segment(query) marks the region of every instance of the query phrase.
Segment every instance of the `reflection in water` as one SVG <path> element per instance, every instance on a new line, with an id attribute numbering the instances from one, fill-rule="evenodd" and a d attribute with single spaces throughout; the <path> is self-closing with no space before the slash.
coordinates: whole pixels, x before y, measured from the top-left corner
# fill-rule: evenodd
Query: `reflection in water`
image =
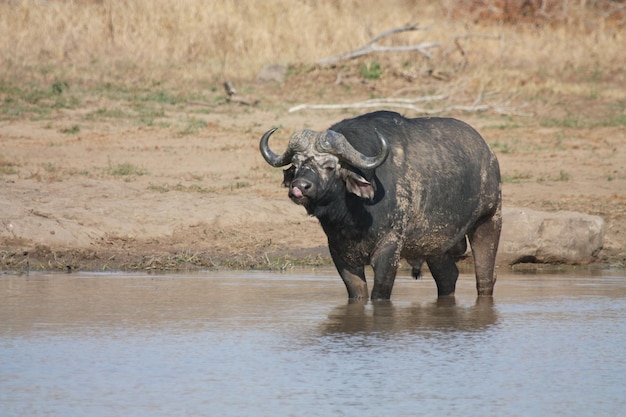
<path id="1" fill-rule="evenodd" d="M 492 298 L 478 298 L 473 306 L 467 307 L 458 306 L 454 297 L 448 297 L 435 300 L 425 305 L 415 304 L 405 307 L 396 307 L 392 301 L 379 301 L 368 303 L 353 301 L 335 308 L 329 315 L 329 319 L 323 325 L 322 334 L 349 333 L 383 333 L 387 334 L 400 333 L 461 331 L 476 331 L 483 330 L 496 323 L 497 315 Z"/>
<path id="2" fill-rule="evenodd" d="M 500 275 L 494 299 L 475 298 L 474 278 L 462 275 L 455 298 L 437 300 L 433 282 L 398 278 L 392 302 L 348 302 L 334 272 L 317 274 L 212 273 L 183 276 L 73 275 L 36 274 L 29 277 L 0 276 L 0 416 L 88 415 L 93 416 L 253 415 L 258 416 L 294 415 L 495 416 L 578 415 L 617 416 L 626 408 L 626 277 L 605 274 L 593 277 L 582 275 Z"/>

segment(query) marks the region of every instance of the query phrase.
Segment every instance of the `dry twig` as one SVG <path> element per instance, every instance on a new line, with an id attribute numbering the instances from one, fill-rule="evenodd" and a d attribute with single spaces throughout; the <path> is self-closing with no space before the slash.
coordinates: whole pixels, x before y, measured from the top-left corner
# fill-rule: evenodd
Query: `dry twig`
<path id="1" fill-rule="evenodd" d="M 518 112 L 509 105 L 512 98 L 501 104 L 481 104 L 485 92 L 481 90 L 478 96 L 471 105 L 455 104 L 430 109 L 415 105 L 415 103 L 446 100 L 450 97 L 447 95 L 437 95 L 412 98 L 388 98 L 372 99 L 359 102 L 342 104 L 302 104 L 292 107 L 287 111 L 291 113 L 307 109 L 314 110 L 327 109 L 325 110 L 370 108 L 400 108 L 410 110 L 420 114 L 432 115 L 446 113 L 456 111 L 461 111 L 469 113 L 478 112 L 484 112 L 490 110 L 503 115 L 530 116 L 530 114 L 522 113 Z"/>
<path id="2" fill-rule="evenodd" d="M 250 105 L 250 106 L 258 104 L 258 99 L 251 99 L 238 95 L 237 91 L 234 86 L 230 81 L 224 81 L 224 87 L 227 94 L 226 100 L 229 102 L 238 103 L 244 105 Z"/>
<path id="3" fill-rule="evenodd" d="M 232 82 L 227 80 L 223 84 L 226 94 L 226 99 L 217 103 L 210 103 L 198 101 L 188 101 L 187 104 L 190 105 L 206 107 L 215 107 L 222 104 L 227 103 L 237 103 L 243 105 L 252 106 L 258 104 L 259 100 L 257 99 L 252 99 L 241 96 L 238 93 Z"/>
<path id="4" fill-rule="evenodd" d="M 368 54 L 376 52 L 398 52 L 417 51 L 429 58 L 431 57 L 431 53 L 426 49 L 440 46 L 440 43 L 436 42 L 425 42 L 417 45 L 397 46 L 380 46 L 376 44 L 382 38 L 398 33 L 408 31 L 420 30 L 417 24 L 411 24 L 405 26 L 391 29 L 381 33 L 373 38 L 366 44 L 358 49 L 323 59 L 317 62 L 318 65 L 325 66 L 335 63 L 342 60 L 349 60 Z"/>
<path id="5" fill-rule="evenodd" d="M 447 95 L 436 95 L 432 96 L 427 96 L 412 98 L 387 98 L 371 99 L 360 102 L 343 104 L 302 104 L 292 107 L 287 111 L 291 113 L 307 109 L 338 109 L 361 108 L 386 107 L 405 108 L 414 110 L 420 112 L 422 108 L 414 105 L 414 103 L 443 100 L 448 98 Z"/>

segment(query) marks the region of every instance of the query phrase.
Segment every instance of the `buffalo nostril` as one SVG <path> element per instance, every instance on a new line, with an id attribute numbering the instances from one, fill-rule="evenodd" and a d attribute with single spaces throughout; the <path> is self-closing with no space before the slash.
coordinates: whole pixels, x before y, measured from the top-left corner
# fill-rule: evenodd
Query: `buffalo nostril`
<path id="1" fill-rule="evenodd" d="M 290 187 L 291 185 L 290 192 L 290 196 L 297 198 L 304 197 L 306 195 L 310 196 L 313 188 L 313 183 L 305 179 L 300 178 L 295 180 L 291 182 Z"/>
<path id="2" fill-rule="evenodd" d="M 310 181 L 302 179 L 298 179 L 294 181 L 293 181 L 291 185 L 292 188 L 298 188 L 301 190 L 308 190 L 312 187 L 312 183 Z"/>

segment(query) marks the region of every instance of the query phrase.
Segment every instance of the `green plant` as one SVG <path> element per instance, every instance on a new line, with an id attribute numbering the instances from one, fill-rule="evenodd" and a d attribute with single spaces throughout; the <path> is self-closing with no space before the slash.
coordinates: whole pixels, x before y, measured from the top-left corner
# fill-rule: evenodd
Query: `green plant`
<path id="1" fill-rule="evenodd" d="M 513 148 L 510 144 L 509 142 L 505 142 L 495 141 L 497 142 L 492 142 L 490 145 L 493 150 L 500 153 L 505 154 L 511 153 L 513 152 Z"/>
<path id="2" fill-rule="evenodd" d="M 585 123 L 581 119 L 579 116 L 568 116 L 561 118 L 542 118 L 540 121 L 540 125 L 544 127 L 553 127 L 576 128 L 580 128 L 585 127 Z"/>
<path id="3" fill-rule="evenodd" d="M 136 109 L 139 117 L 139 121 L 142 125 L 151 126 L 155 126 L 155 119 L 165 117 L 165 112 L 162 106 L 157 108 L 156 106 L 143 106 Z"/>
<path id="4" fill-rule="evenodd" d="M 564 182 L 569 181 L 570 177 L 569 173 L 563 170 L 560 170 L 559 175 L 556 179 L 556 181 L 562 181 Z"/>
<path id="5" fill-rule="evenodd" d="M 524 181 L 529 180 L 532 178 L 532 174 L 528 173 L 523 173 L 515 171 L 514 173 L 510 174 L 503 174 L 500 180 L 504 183 L 519 183 Z"/>
<path id="6" fill-rule="evenodd" d="M 238 181 L 233 184 L 234 183 L 232 183 L 227 186 L 223 187 L 226 190 L 235 190 L 250 187 L 250 183 L 243 181 Z"/>
<path id="7" fill-rule="evenodd" d="M 379 79 L 381 77 L 382 73 L 381 67 L 379 63 L 375 61 L 362 64 L 359 70 L 361 76 L 366 79 L 373 80 Z"/>
<path id="8" fill-rule="evenodd" d="M 139 176 L 147 174 L 147 170 L 138 167 L 131 163 L 126 162 L 124 163 L 116 164 L 114 165 L 109 159 L 109 163 L 106 171 L 109 175 L 118 176 L 133 176 L 131 175 Z"/>
<path id="9" fill-rule="evenodd" d="M 52 93 L 56 95 L 60 95 L 69 88 L 69 85 L 67 81 L 61 81 L 57 80 L 51 85 L 51 89 Z"/>
<path id="10" fill-rule="evenodd" d="M 48 173 L 55 173 L 59 171 L 59 170 L 58 166 L 54 163 L 53 162 L 49 162 L 44 164 L 43 165 L 44 170 Z"/>
<path id="11" fill-rule="evenodd" d="M 154 102 L 164 104 L 170 104 L 174 105 L 185 101 L 185 99 L 163 89 L 154 91 L 150 90 L 136 94 L 136 100 L 144 102 Z"/>
<path id="12" fill-rule="evenodd" d="M 608 117 L 599 121 L 596 127 L 615 127 L 626 126 L 626 113 L 619 114 L 615 114 Z"/>
<path id="13" fill-rule="evenodd" d="M 493 125 L 486 126 L 485 129 L 494 129 L 503 130 L 516 129 L 522 127 L 519 123 L 514 121 L 509 118 L 510 119 L 502 123 Z"/>
<path id="14" fill-rule="evenodd" d="M 107 107 L 103 107 L 96 110 L 85 115 L 85 119 L 89 120 L 93 120 L 97 118 L 123 118 L 128 116 L 123 110 L 119 108 L 109 109 Z"/>
<path id="15" fill-rule="evenodd" d="M 59 130 L 60 133 L 69 134 L 76 134 L 80 132 L 80 126 L 77 124 L 76 124 L 69 127 L 63 128 Z"/>
<path id="16" fill-rule="evenodd" d="M 58 81 L 47 87 L 43 87 L 36 83 L 0 80 L 0 113 L 4 118 L 11 119 L 25 115 L 40 117 L 49 115 L 54 109 L 75 108 L 80 102 L 78 98 L 72 95 L 65 94 L 68 87 L 66 82 L 62 81 Z"/>
<path id="17" fill-rule="evenodd" d="M 169 185 L 165 184 L 158 185 L 154 184 L 150 184 L 148 187 L 148 191 L 149 190 L 161 193 L 165 193 L 170 191 Z"/>
<path id="18" fill-rule="evenodd" d="M 197 118 L 191 117 L 189 118 L 188 118 L 186 122 L 186 126 L 184 128 L 180 133 L 184 135 L 192 134 L 196 133 L 201 129 L 206 127 L 207 123 L 203 120 Z"/>
<path id="19" fill-rule="evenodd" d="M 165 193 L 171 191 L 189 192 L 206 193 L 210 193 L 214 191 L 214 188 L 208 188 L 195 184 L 187 186 L 179 183 L 174 186 L 170 186 L 169 184 L 163 184 L 159 185 L 155 184 L 150 184 L 148 187 L 149 190 L 161 193 Z"/>
<path id="20" fill-rule="evenodd" d="M 540 175 L 536 180 L 539 183 L 543 183 L 548 181 L 561 182 L 566 182 L 570 180 L 570 174 L 563 170 L 560 170 L 558 176 L 553 176 L 545 174 L 545 173 Z"/>
<path id="21" fill-rule="evenodd" d="M 10 175 L 17 174 L 18 172 L 17 168 L 18 164 L 14 162 L 4 160 L 1 156 L 0 159 L 0 174 L 6 175 Z"/>

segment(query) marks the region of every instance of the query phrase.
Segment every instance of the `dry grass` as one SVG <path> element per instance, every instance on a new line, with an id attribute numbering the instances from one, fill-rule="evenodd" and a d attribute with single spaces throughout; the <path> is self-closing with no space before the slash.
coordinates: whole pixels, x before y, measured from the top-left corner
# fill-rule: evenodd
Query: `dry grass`
<path id="1" fill-rule="evenodd" d="M 626 36 L 622 21 L 598 6 L 606 1 L 561 2 L 570 8 L 540 8 L 545 2 L 523 2 L 540 6 L 537 10 L 544 13 L 529 23 L 511 25 L 511 1 L 481 1 L 482 10 L 463 0 L 443 0 L 439 2 L 391 0 L 382 9 L 379 1 L 246 0 L 186 1 L 152 0 L 115 1 L 111 0 L 88 0 L 78 1 L 0 0 L 0 69 L 7 84 L 31 82 L 48 85 L 58 79 L 67 80 L 74 86 L 106 83 L 127 84 L 144 83 L 189 84 L 212 83 L 226 79 L 252 79 L 264 65 L 272 63 L 310 65 L 322 58 L 359 47 L 377 33 L 411 22 L 418 22 L 431 30 L 400 34 L 386 43 L 442 42 L 432 59 L 428 60 L 416 53 L 395 57 L 380 57 L 381 62 L 400 71 L 426 69 L 463 74 L 467 88 L 491 82 L 493 88 L 521 86 L 531 91 L 537 77 L 554 79 L 552 90 L 563 89 L 567 80 L 624 78 Z M 484 16 L 479 12 L 486 10 L 503 12 Z M 623 2 L 607 2 L 619 10 Z"/>

